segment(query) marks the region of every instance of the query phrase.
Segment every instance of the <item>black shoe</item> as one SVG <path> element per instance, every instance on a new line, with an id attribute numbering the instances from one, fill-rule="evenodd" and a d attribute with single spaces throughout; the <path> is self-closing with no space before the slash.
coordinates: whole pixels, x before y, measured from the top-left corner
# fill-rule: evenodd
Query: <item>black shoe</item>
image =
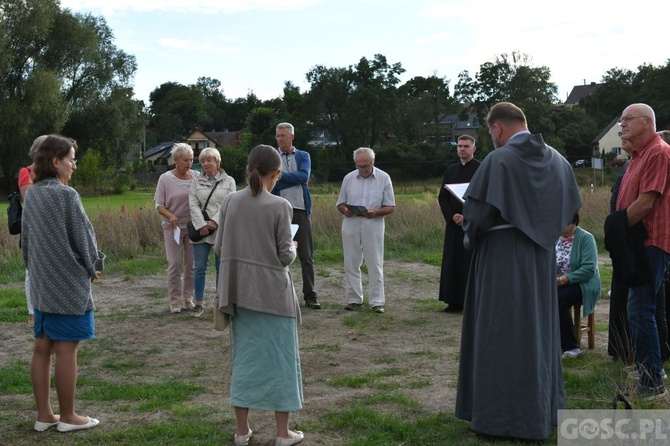
<path id="1" fill-rule="evenodd" d="M 449 304 L 443 311 L 443 312 L 448 313 L 459 313 L 463 311 L 463 307 L 459 305 L 451 304 Z"/>
<path id="2" fill-rule="evenodd" d="M 663 385 L 656 387 L 645 386 L 638 383 L 637 385 L 634 385 L 632 389 L 627 386 L 623 386 L 619 388 L 619 392 L 624 399 L 630 401 L 630 398 L 636 398 L 641 401 L 652 402 L 660 400 L 666 400 L 670 394 Z"/>
<path id="3" fill-rule="evenodd" d="M 195 317 L 200 317 L 204 313 L 204 309 L 203 306 L 199 305 L 197 305 L 192 308 L 192 316 Z"/>
<path id="4" fill-rule="evenodd" d="M 305 298 L 305 303 L 306 307 L 312 309 L 316 310 L 321 309 L 321 305 L 317 300 L 315 297 L 314 298 L 306 299 Z"/>
<path id="5" fill-rule="evenodd" d="M 354 311 L 358 310 L 362 308 L 362 304 L 358 303 L 348 303 L 344 308 L 345 310 Z"/>
<path id="6" fill-rule="evenodd" d="M 650 402 L 665 399 L 668 397 L 668 393 L 663 385 L 656 387 L 640 386 L 637 387 L 637 394 L 639 398 L 645 401 Z"/>

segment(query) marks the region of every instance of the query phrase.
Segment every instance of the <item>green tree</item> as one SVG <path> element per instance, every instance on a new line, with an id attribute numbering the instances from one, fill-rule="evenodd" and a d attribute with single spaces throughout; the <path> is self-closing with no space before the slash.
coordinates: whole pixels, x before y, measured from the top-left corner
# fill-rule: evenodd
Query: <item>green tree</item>
<path id="1" fill-rule="evenodd" d="M 554 133 L 553 123 L 550 118 L 552 104 L 557 102 L 556 96 L 557 88 L 555 84 L 550 81 L 550 69 L 544 66 L 538 67 L 533 66 L 530 57 L 517 51 L 510 54 L 503 54 L 495 57 L 494 61 L 483 63 L 473 80 L 467 71 L 459 73 L 459 80 L 455 87 L 455 97 L 475 110 L 481 123 L 483 123 L 490 107 L 499 102 L 506 101 L 512 102 L 524 110 L 528 120 L 529 127 L 533 132 L 542 133 L 546 136 Z"/>
<path id="2" fill-rule="evenodd" d="M 102 153 L 94 148 L 90 148 L 87 153 L 79 158 L 77 169 L 73 175 L 72 181 L 73 185 L 90 189 L 97 193 L 101 192 L 101 186 L 103 175 L 110 172 L 105 168 L 102 159 Z"/>
<path id="3" fill-rule="evenodd" d="M 254 147 L 259 144 L 268 144 L 274 146 L 275 126 L 277 122 L 277 114 L 276 110 L 266 107 L 257 107 L 250 112 L 247 117 L 242 140 L 238 147 L 248 153 Z"/>
<path id="4" fill-rule="evenodd" d="M 88 147 L 96 147 L 100 150 L 105 166 L 119 167 L 126 166 L 128 162 L 137 160 L 142 137 L 143 125 L 145 119 L 142 110 L 142 103 L 133 99 L 133 91 L 129 88 L 116 88 L 106 97 L 90 103 L 85 107 L 73 110 L 68 121 L 64 127 L 63 133 L 73 136 L 84 150 L 80 151 L 83 155 Z"/>
<path id="5" fill-rule="evenodd" d="M 21 165 L 28 162 L 27 151 L 35 136 L 60 130 L 67 117 L 65 101 L 60 92 L 60 81 L 58 73 L 41 64 L 44 49 L 48 44 L 50 33 L 58 7 L 57 2 L 50 0 L 37 0 L 28 5 L 20 0 L 7 0 L 0 3 L 0 117 L 0 162 L 5 189 L 9 186 Z"/>
<path id="6" fill-rule="evenodd" d="M 631 103 L 639 101 L 635 98 L 635 92 L 633 88 L 633 84 L 635 77 L 635 73 L 630 70 L 616 68 L 607 71 L 602 80 L 602 85 L 586 99 L 581 102 L 580 106 L 585 109 L 586 113 L 595 119 L 597 124 L 598 128 L 604 128 L 614 118 L 620 115 L 624 108 Z"/>
<path id="7" fill-rule="evenodd" d="M 670 83 L 670 59 L 665 66 L 641 65 L 637 72 L 632 70 L 615 68 L 608 70 L 602 79 L 602 84 L 585 102 L 581 104 L 588 114 L 596 119 L 599 128 L 603 128 L 623 111 L 629 104 L 642 102 L 650 105 L 655 111 L 657 128 L 662 129 L 670 127 L 670 98 L 667 93 Z"/>
<path id="8" fill-rule="evenodd" d="M 400 83 L 399 75 L 405 72 L 400 63 L 389 64 L 385 56 L 377 53 L 372 61 L 363 57 L 351 71 L 354 89 L 348 102 L 348 122 L 347 129 L 351 131 L 353 139 L 369 147 L 376 147 L 377 143 L 391 133 L 393 128 L 392 121 L 396 108 L 396 86 Z"/>
<path id="9" fill-rule="evenodd" d="M 226 173 L 234 178 L 239 189 L 245 182 L 248 152 L 239 148 L 226 147 L 219 149 L 221 154 L 221 166 L 226 172 Z"/>
<path id="10" fill-rule="evenodd" d="M 226 117 L 226 115 L 229 104 L 224 94 L 221 86 L 221 82 L 217 79 L 206 77 L 199 77 L 195 85 L 196 89 L 201 91 L 205 100 L 205 112 L 209 118 L 202 124 L 210 126 L 212 131 L 222 131 L 229 129 Z M 238 128 L 229 130 L 240 130 Z"/>
<path id="11" fill-rule="evenodd" d="M 226 114 L 227 118 L 227 128 L 230 130 L 240 130 L 244 128 L 246 124 L 247 117 L 251 111 L 257 107 L 260 107 L 264 105 L 262 101 L 252 92 L 249 92 L 245 98 L 238 98 L 229 103 Z"/>
<path id="12" fill-rule="evenodd" d="M 197 127 L 211 128 L 211 122 L 206 110 L 206 101 L 204 91 L 196 85 L 186 86 L 173 82 L 169 82 L 161 85 L 150 93 L 150 119 L 149 123 L 150 129 L 158 142 L 171 141 L 180 141 Z"/>
<path id="13" fill-rule="evenodd" d="M 344 144 L 351 145 L 345 139 L 347 134 L 340 118 L 347 115 L 347 102 L 353 88 L 351 70 L 347 68 L 329 68 L 319 65 L 312 68 L 305 76 L 311 85 L 307 100 L 307 106 L 315 128 L 327 131 L 331 137 L 338 145 Z"/>
<path id="14" fill-rule="evenodd" d="M 587 115 L 583 108 L 579 107 L 573 107 L 556 113 L 552 113 L 551 117 L 557 130 L 554 135 L 545 141 L 561 152 L 569 158 L 583 157 L 590 158 L 593 154 L 593 149 L 592 142 L 600 129 L 596 124 L 596 120 Z"/>
<path id="15" fill-rule="evenodd" d="M 397 86 L 400 81 L 398 76 L 405 71 L 400 63 L 390 64 L 383 55 L 377 54 L 374 59 L 361 58 L 357 64 L 344 68 L 327 68 L 323 66 L 316 66 L 309 71 L 306 76 L 310 86 L 306 103 L 314 130 L 327 132 L 331 140 L 335 140 L 337 147 L 328 149 L 332 152 L 328 157 L 321 157 L 328 160 L 330 177 L 340 178 L 350 167 L 352 148 L 367 146 L 375 149 L 393 135 L 397 104 Z"/>
<path id="16" fill-rule="evenodd" d="M 445 78 L 434 75 L 429 77 L 416 76 L 398 88 L 398 95 L 399 105 L 397 114 L 396 133 L 398 140 L 413 143 L 432 140 L 435 148 L 439 147 L 441 142 L 450 137 L 439 123 L 442 116 L 448 113 L 453 113 L 457 111 L 456 103 L 449 93 L 449 81 Z"/>
<path id="17" fill-rule="evenodd" d="M 61 132 L 77 139 L 82 155 L 93 141 L 87 137 L 88 127 L 95 124 L 96 114 L 91 111 L 117 100 L 132 101 L 131 79 L 136 69 L 135 58 L 119 50 L 113 45 L 113 35 L 104 19 L 87 14 L 75 14 L 66 8 L 61 11 L 58 0 L 4 0 L 0 6 L 0 114 L 3 118 L 0 122 L 0 161 L 5 182 L 11 181 L 20 165 L 27 162 L 26 150 L 38 134 Z M 126 150 L 130 141 L 138 142 L 141 117 L 136 107 L 116 107 L 128 114 L 121 117 L 123 124 L 99 129 L 95 136 L 106 150 Z M 113 160 L 119 158 L 118 153 L 106 153 L 106 159 Z M 78 114 L 77 125 L 68 125 L 69 119 Z M 122 126 L 125 131 L 117 131 Z"/>

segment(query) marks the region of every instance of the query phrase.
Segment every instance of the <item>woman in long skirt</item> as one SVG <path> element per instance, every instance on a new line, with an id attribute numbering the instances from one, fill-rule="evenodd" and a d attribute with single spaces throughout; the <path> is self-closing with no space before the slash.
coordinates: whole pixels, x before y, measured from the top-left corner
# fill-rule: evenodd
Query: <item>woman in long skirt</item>
<path id="1" fill-rule="evenodd" d="M 289 413 L 301 409 L 303 401 L 301 370 L 298 347 L 297 324 L 300 320 L 299 305 L 288 267 L 296 258 L 296 246 L 291 233 L 292 207 L 286 199 L 270 194 L 281 173 L 281 162 L 278 152 L 270 146 L 260 145 L 251 150 L 247 165 L 248 186 L 244 189 L 226 196 L 221 206 L 218 229 L 214 246 L 215 252 L 220 258 L 220 274 L 217 289 L 219 310 L 231 317 L 232 360 L 231 403 L 234 407 L 237 422 L 235 438 L 235 446 L 247 445 L 252 434 L 248 421 L 249 408 L 275 411 L 276 423 L 276 446 L 288 446 L 303 442 L 303 432 L 289 430 Z"/>

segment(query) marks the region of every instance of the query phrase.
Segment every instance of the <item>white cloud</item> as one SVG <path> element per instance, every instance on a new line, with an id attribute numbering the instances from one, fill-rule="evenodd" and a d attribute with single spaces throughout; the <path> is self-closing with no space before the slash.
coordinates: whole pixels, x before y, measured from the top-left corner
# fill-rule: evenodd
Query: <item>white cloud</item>
<path id="1" fill-rule="evenodd" d="M 439 42 L 448 42 L 454 39 L 455 35 L 450 32 L 443 32 L 441 33 L 435 34 L 424 37 L 417 40 L 415 44 L 421 45 Z"/>
<path id="2" fill-rule="evenodd" d="M 169 49 L 176 49 L 180 50 L 194 47 L 193 42 L 189 40 L 178 39 L 174 38 L 162 38 L 157 40 L 157 43 L 164 48 Z"/>

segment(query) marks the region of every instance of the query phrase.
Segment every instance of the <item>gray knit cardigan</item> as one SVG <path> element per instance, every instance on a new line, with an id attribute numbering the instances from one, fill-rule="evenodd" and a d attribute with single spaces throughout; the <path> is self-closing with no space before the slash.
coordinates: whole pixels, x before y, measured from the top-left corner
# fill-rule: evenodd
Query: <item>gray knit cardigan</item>
<path id="1" fill-rule="evenodd" d="M 72 315 L 81 315 L 90 310 L 94 310 L 91 287 L 91 279 L 96 273 L 95 263 L 98 257 L 97 243 L 93 228 L 84 210 L 78 193 L 72 188 L 64 185 L 54 178 L 49 178 L 34 184 L 28 189 L 25 197 L 22 221 L 21 242 L 23 258 L 30 278 L 30 290 L 33 307 L 42 312 Z"/>

